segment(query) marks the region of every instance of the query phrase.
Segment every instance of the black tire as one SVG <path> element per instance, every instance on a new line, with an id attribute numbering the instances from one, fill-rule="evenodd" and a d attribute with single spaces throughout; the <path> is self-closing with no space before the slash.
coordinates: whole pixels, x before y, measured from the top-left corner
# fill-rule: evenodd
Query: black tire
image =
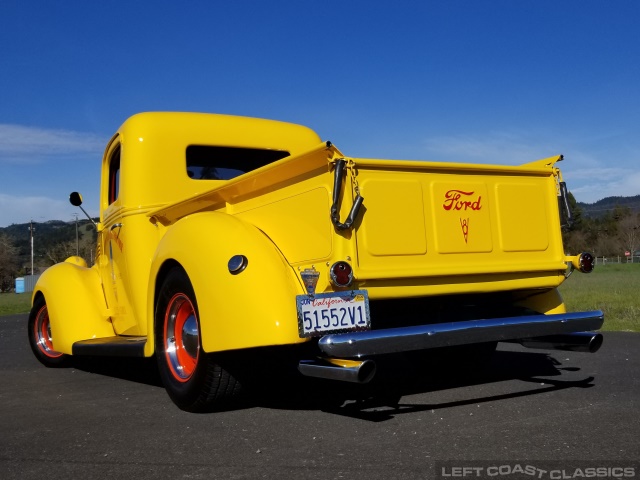
<path id="1" fill-rule="evenodd" d="M 168 272 L 160 288 L 156 304 L 155 321 L 155 340 L 156 354 L 160 376 L 167 392 L 174 403 L 182 410 L 193 412 L 206 412 L 226 407 L 240 395 L 240 384 L 231 374 L 217 363 L 214 356 L 203 351 L 200 333 L 200 324 L 197 303 L 194 291 L 186 272 L 181 267 L 174 267 Z"/>
<path id="2" fill-rule="evenodd" d="M 51 368 L 57 368 L 69 366 L 70 358 L 68 355 L 55 351 L 53 347 L 48 310 L 44 296 L 38 295 L 35 300 L 29 316 L 28 325 L 28 337 L 30 346 L 36 358 L 44 365 Z"/>

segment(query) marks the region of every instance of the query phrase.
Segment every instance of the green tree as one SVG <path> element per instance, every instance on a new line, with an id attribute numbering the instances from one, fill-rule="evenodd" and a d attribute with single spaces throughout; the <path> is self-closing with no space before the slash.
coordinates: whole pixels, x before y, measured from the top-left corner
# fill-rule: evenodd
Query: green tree
<path id="1" fill-rule="evenodd" d="M 13 288 L 17 270 L 19 269 L 18 250 L 15 246 L 12 239 L 4 233 L 0 233 L 0 292 L 4 292 L 9 291 Z"/>
<path id="2" fill-rule="evenodd" d="M 573 220 L 572 224 L 567 227 L 569 231 L 579 230 L 582 228 L 583 220 L 583 215 L 582 208 L 578 204 L 574 196 L 571 192 L 568 192 L 568 201 L 572 214 Z"/>
<path id="3" fill-rule="evenodd" d="M 567 197 L 572 216 L 572 224 L 567 224 L 564 215 L 565 206 L 560 204 L 560 211 L 562 216 L 561 220 L 563 224 L 562 233 L 563 243 L 567 254 L 580 252 L 586 250 L 586 236 L 584 232 L 583 213 L 575 198 L 571 192 L 569 192 Z"/>
<path id="4" fill-rule="evenodd" d="M 632 256 L 640 247 L 640 214 L 636 215 L 630 213 L 619 220 L 619 230 L 618 237 L 621 250 L 628 251 Z"/>

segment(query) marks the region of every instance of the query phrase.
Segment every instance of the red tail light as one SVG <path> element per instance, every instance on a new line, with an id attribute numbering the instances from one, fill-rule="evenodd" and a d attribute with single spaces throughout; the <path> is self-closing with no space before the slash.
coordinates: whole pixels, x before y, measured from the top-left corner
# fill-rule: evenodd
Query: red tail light
<path id="1" fill-rule="evenodd" d="M 585 252 L 580 255 L 578 261 L 578 268 L 581 272 L 585 273 L 589 273 L 593 271 L 595 265 L 595 261 L 594 257 L 591 253 Z"/>
<path id="2" fill-rule="evenodd" d="M 333 264 L 330 269 L 330 274 L 331 280 L 333 284 L 339 287 L 347 287 L 352 283 L 353 279 L 353 273 L 351 265 L 344 261 L 340 261 Z"/>

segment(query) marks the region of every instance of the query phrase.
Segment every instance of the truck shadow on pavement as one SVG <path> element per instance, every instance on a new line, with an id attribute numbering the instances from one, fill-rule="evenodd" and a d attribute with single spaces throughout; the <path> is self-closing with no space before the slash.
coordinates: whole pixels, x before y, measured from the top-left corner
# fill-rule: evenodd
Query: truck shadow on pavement
<path id="1" fill-rule="evenodd" d="M 279 409 L 316 409 L 329 413 L 374 422 L 379 422 L 393 419 L 397 415 L 446 409 L 469 405 L 474 405 L 548 393 L 573 388 L 589 388 L 594 386 L 594 377 L 589 376 L 576 380 L 575 373 L 581 369 L 574 367 L 565 367 L 553 356 L 547 353 L 508 351 L 497 351 L 489 362 L 481 368 L 467 365 L 417 365 L 403 355 L 391 357 L 378 364 L 378 371 L 371 383 L 363 385 L 348 384 L 326 380 L 305 378 L 282 388 L 265 390 L 254 398 L 257 406 Z M 408 396 L 432 393 L 434 397 L 452 397 L 445 391 L 466 387 L 480 387 L 469 390 L 475 395 L 471 398 L 463 392 L 459 392 L 460 400 L 435 401 L 431 403 L 416 403 L 410 399 L 402 400 Z M 515 381 L 535 386 L 524 390 L 516 383 L 497 389 L 490 388 L 493 383 Z M 574 372 L 571 379 L 562 377 L 564 372 Z M 519 390 L 505 393 L 512 385 Z M 489 393 L 482 396 L 477 396 L 478 390 Z M 503 393 L 490 393 L 498 389 Z"/>
<path id="2" fill-rule="evenodd" d="M 243 399 L 227 409 L 267 408 L 282 410 L 314 410 L 374 422 L 390 420 L 399 415 L 432 410 L 439 410 L 542 394 L 573 388 L 589 388 L 594 386 L 594 377 L 574 379 L 581 369 L 574 367 L 564 367 L 552 354 L 526 351 L 498 351 L 486 362 L 442 363 L 439 358 L 428 357 L 419 363 L 408 354 L 389 355 L 379 360 L 376 376 L 369 384 L 354 384 L 299 376 L 294 370 L 280 371 L 267 361 L 259 362 L 255 359 L 250 360 L 237 372 L 248 391 Z M 73 366 L 82 371 L 163 388 L 154 357 L 150 359 L 75 357 Z M 515 380 L 535 387 L 522 389 L 515 383 L 499 389 L 502 393 L 491 393 L 491 385 Z M 456 392 L 459 400 L 438 400 L 438 397 L 451 397 L 447 390 L 471 387 L 472 398 L 462 392 Z M 417 403 L 405 397 L 433 393 L 434 403 Z M 505 393 L 510 387 L 519 390 Z M 570 372 L 572 378 L 561 378 Z M 488 394 L 477 396 L 478 390 Z"/>
<path id="3" fill-rule="evenodd" d="M 74 368 L 86 372 L 120 379 L 157 387 L 164 388 L 159 374 L 155 358 L 95 357 L 88 356 L 84 357 L 79 356 L 72 359 Z"/>

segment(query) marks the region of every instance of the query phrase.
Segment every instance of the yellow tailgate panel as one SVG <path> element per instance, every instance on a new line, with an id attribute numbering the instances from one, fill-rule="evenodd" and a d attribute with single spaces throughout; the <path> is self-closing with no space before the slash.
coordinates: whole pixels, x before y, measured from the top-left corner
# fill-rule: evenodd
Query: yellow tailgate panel
<path id="1" fill-rule="evenodd" d="M 431 182 L 430 189 L 433 209 L 432 226 L 436 239 L 436 248 L 438 253 L 446 254 L 459 253 L 484 253 L 493 251 L 490 209 L 486 183 L 462 181 L 452 178 L 447 181 L 441 182 Z"/>
<path id="2" fill-rule="evenodd" d="M 366 191 L 366 212 L 361 235 L 365 249 L 371 256 L 389 256 L 424 255 L 427 251 L 427 246 L 422 184 L 418 181 L 406 179 L 399 179 L 394 181 L 370 179 L 362 182 L 363 191 Z M 390 235 L 389 232 L 399 229 L 402 235 Z"/>
<path id="3" fill-rule="evenodd" d="M 525 252 L 544 251 L 549 247 L 549 240 L 547 210 L 547 203 L 548 193 L 541 182 L 535 183 L 531 182 L 521 183 L 497 183 L 495 188 L 496 194 L 496 203 L 498 211 L 498 223 L 501 249 L 505 252 Z"/>

